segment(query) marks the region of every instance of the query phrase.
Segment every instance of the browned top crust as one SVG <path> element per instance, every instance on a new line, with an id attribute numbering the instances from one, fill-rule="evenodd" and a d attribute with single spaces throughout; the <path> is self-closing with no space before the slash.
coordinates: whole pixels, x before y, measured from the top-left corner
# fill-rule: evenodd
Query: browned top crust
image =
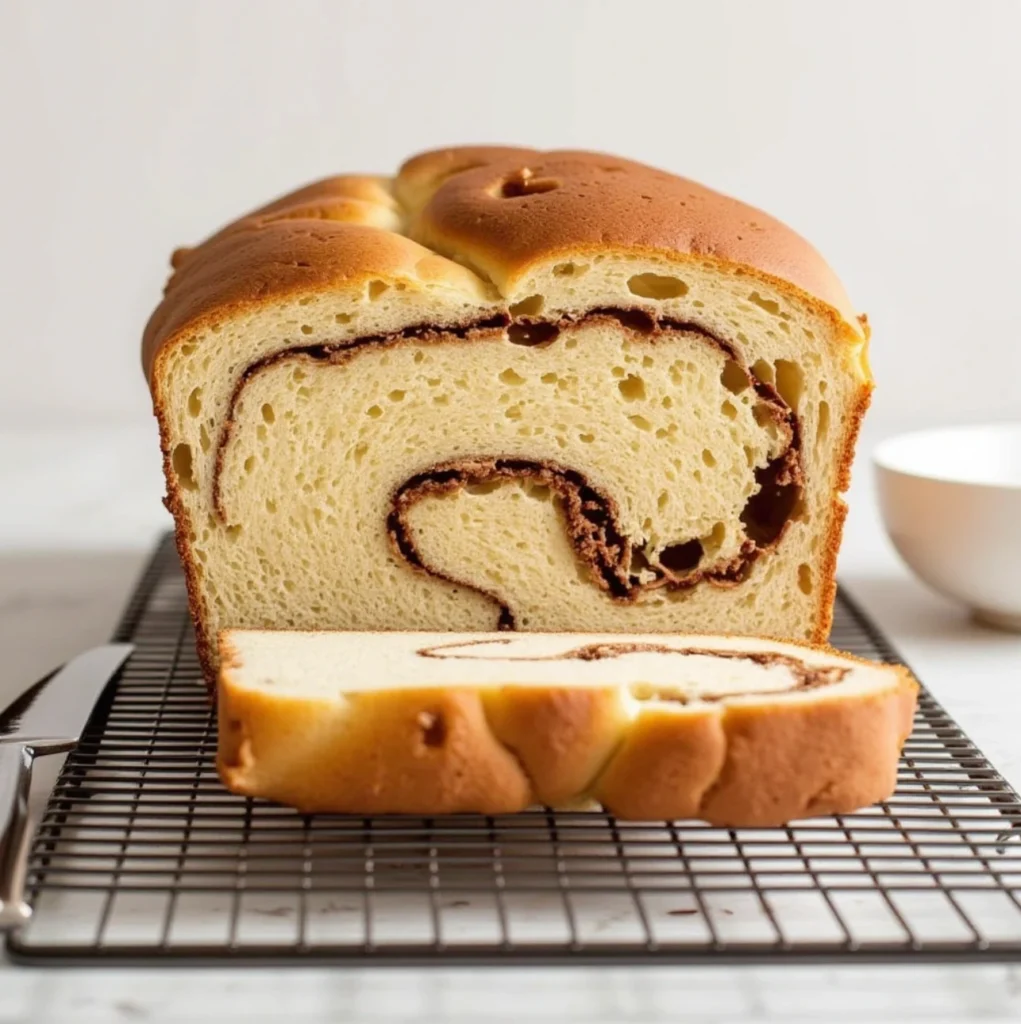
<path id="1" fill-rule="evenodd" d="M 352 175 L 329 178 L 295 191 L 237 220 L 194 249 L 177 250 L 163 301 L 150 319 L 143 341 L 143 366 L 150 377 L 156 352 L 182 329 L 297 292 L 318 291 L 375 277 L 392 278 L 412 274 L 463 289 L 481 302 L 499 302 L 530 267 L 563 254 L 594 251 L 692 257 L 744 269 L 828 307 L 853 330 L 859 330 L 852 308 L 836 275 L 808 242 L 769 215 L 696 183 L 644 165 L 603 154 L 570 151 L 548 152 L 507 147 L 457 147 L 420 154 L 405 163 L 395 179 Z"/>

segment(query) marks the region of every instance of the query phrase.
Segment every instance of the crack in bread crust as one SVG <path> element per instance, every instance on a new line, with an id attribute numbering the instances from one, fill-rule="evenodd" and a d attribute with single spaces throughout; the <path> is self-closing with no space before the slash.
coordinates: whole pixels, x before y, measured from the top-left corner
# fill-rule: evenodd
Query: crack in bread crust
<path id="1" fill-rule="evenodd" d="M 518 657 L 495 654 L 488 656 L 448 653 L 459 648 L 510 643 L 502 640 L 476 640 L 423 647 L 416 652 L 421 657 L 439 659 L 527 662 L 553 662 L 563 660 L 593 661 L 620 657 L 636 653 L 673 654 L 684 656 L 701 656 L 750 662 L 763 667 L 782 666 L 788 669 L 794 678 L 793 685 L 783 691 L 768 691 L 771 696 L 815 689 L 840 683 L 852 669 L 845 666 L 811 666 L 801 659 L 777 652 L 726 651 L 695 647 L 672 647 L 665 644 L 642 642 L 603 642 L 584 645 L 558 654 Z M 754 690 L 716 694 L 701 694 L 694 698 L 668 691 L 654 691 L 650 698 L 685 704 L 693 699 L 703 703 L 713 703 L 732 697 L 757 695 L 760 691 Z"/>
<path id="2" fill-rule="evenodd" d="M 642 580 L 631 569 L 640 549 L 629 541 L 620 524 L 617 503 L 576 469 L 551 461 L 483 455 L 436 463 L 408 479 L 395 490 L 385 524 L 393 549 L 411 568 L 487 596 L 499 610 L 498 629 L 515 630 L 514 611 L 495 594 L 428 565 L 413 540 L 406 518 L 412 506 L 424 498 L 453 493 L 466 486 L 504 480 L 530 479 L 550 488 L 559 498 L 567 533 L 577 558 L 589 568 L 591 581 L 618 602 L 633 603 L 644 593 L 661 588 L 677 591 L 690 589 L 703 582 L 722 588 L 737 586 L 745 580 L 759 556 L 775 549 L 785 534 L 803 486 L 800 425 L 796 415 L 774 386 L 756 377 L 733 344 L 693 322 L 655 316 L 644 308 L 599 307 L 580 315 L 564 316 L 554 321 L 499 314 L 479 321 L 448 325 L 420 324 L 392 334 L 367 336 L 342 344 L 323 343 L 288 348 L 257 360 L 245 369 L 233 390 L 216 451 L 212 487 L 213 506 L 221 523 L 229 523 L 223 500 L 222 479 L 226 452 L 236 427 L 236 408 L 248 382 L 260 371 L 290 359 L 335 365 L 349 361 L 368 349 L 453 339 L 468 343 L 501 335 L 508 327 L 543 328 L 543 339 L 556 336 L 565 327 L 610 320 L 652 344 L 666 335 L 689 334 L 716 348 L 741 370 L 786 443 L 780 454 L 754 472 L 756 487 L 740 517 L 747 535 L 736 554 L 707 565 L 675 570 L 661 564 L 646 566 L 654 574 L 652 580 Z"/>

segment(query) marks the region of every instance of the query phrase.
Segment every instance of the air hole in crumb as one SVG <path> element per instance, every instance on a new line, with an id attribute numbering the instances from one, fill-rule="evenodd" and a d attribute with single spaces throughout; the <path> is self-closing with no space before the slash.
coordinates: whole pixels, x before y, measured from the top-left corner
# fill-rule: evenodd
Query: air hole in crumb
<path id="1" fill-rule="evenodd" d="M 818 420 L 817 443 L 822 443 L 827 439 L 830 422 L 830 408 L 828 402 L 820 400 L 818 408 Z"/>
<path id="2" fill-rule="evenodd" d="M 702 460 L 707 467 L 711 468 L 717 466 L 717 460 L 711 451 L 707 448 L 702 450 Z"/>
<path id="3" fill-rule="evenodd" d="M 804 390 L 804 376 L 800 367 L 797 363 L 779 358 L 775 363 L 776 377 L 776 388 L 782 398 L 791 409 L 797 412 Z"/>
<path id="4" fill-rule="evenodd" d="M 211 446 L 211 440 L 204 422 L 200 427 L 200 446 L 203 452 L 208 452 Z"/>
<path id="5" fill-rule="evenodd" d="M 491 480 L 467 484 L 464 489 L 468 494 L 477 496 L 490 494 L 494 492 L 500 487 L 502 482 L 499 480 Z"/>
<path id="6" fill-rule="evenodd" d="M 759 381 L 773 385 L 776 381 L 774 366 L 765 359 L 759 359 L 752 365 L 752 372 Z"/>
<path id="7" fill-rule="evenodd" d="M 643 416 L 639 415 L 631 415 L 628 418 L 633 425 L 642 431 L 651 432 L 653 428 L 653 426 L 651 422 Z"/>
<path id="8" fill-rule="evenodd" d="M 376 279 L 369 282 L 367 293 L 370 301 L 375 301 L 389 289 L 389 286 L 386 282 Z"/>
<path id="9" fill-rule="evenodd" d="M 443 716 L 439 712 L 429 711 L 421 711 L 417 718 L 418 725 L 421 731 L 421 741 L 427 747 L 439 748 L 444 745 L 446 738 L 446 729 Z"/>
<path id="10" fill-rule="evenodd" d="M 254 456 L 248 456 L 245 460 L 243 465 L 245 472 L 250 474 L 254 471 L 256 460 Z"/>
<path id="11" fill-rule="evenodd" d="M 778 483 L 779 474 L 784 471 L 780 460 L 776 460 L 755 471 L 755 479 L 759 489 L 749 497 L 740 517 L 748 538 L 761 547 L 771 545 L 778 540 L 800 496 L 800 487 L 793 483 Z"/>
<path id="12" fill-rule="evenodd" d="M 627 377 L 619 382 L 618 388 L 625 401 L 630 402 L 644 400 L 646 399 L 646 392 L 645 383 L 642 377 L 632 374 L 628 374 Z"/>
<path id="13" fill-rule="evenodd" d="M 657 500 L 657 506 L 660 511 L 665 510 L 669 502 L 669 493 L 666 491 L 661 491 Z"/>
<path id="14" fill-rule="evenodd" d="M 549 372 L 541 376 L 541 381 L 546 384 L 556 384 L 559 380 L 557 372 Z"/>
<path id="15" fill-rule="evenodd" d="M 708 554 L 714 555 L 719 552 L 726 538 L 726 525 L 722 522 L 716 522 L 711 531 L 707 536 L 702 538 L 702 544 L 704 551 Z"/>
<path id="16" fill-rule="evenodd" d="M 605 310 L 600 314 L 614 319 L 627 329 L 643 335 L 650 335 L 654 333 L 657 327 L 657 322 L 654 316 L 646 310 L 640 309 L 618 310 Z M 628 346 L 626 339 L 622 347 L 626 350 Z"/>
<path id="17" fill-rule="evenodd" d="M 533 347 L 551 344 L 559 334 L 559 328 L 554 324 L 537 323 L 533 324 L 521 323 L 508 326 L 508 340 L 513 344 L 529 347 Z"/>
<path id="18" fill-rule="evenodd" d="M 721 413 L 727 418 L 732 420 L 736 419 L 738 412 L 736 407 L 730 400 L 725 400 L 721 406 Z"/>
<path id="19" fill-rule="evenodd" d="M 388 399 L 392 402 L 400 402 L 404 400 L 406 393 L 404 390 L 399 389 L 395 389 L 388 393 Z"/>
<path id="20" fill-rule="evenodd" d="M 582 433 L 578 435 L 581 442 L 586 443 L 593 443 L 595 439 L 595 435 L 591 433 Z"/>
<path id="21" fill-rule="evenodd" d="M 383 409 L 378 405 L 373 405 L 366 410 L 366 414 L 371 418 L 380 418 L 383 414 Z"/>
<path id="22" fill-rule="evenodd" d="M 355 446 L 353 453 L 353 457 L 356 464 L 360 464 L 362 461 L 368 449 L 368 444 L 363 442 Z"/>
<path id="23" fill-rule="evenodd" d="M 621 378 L 625 377 L 626 371 L 624 367 L 618 366 L 613 367 L 611 372 L 613 376 L 617 378 Z"/>
<path id="24" fill-rule="evenodd" d="M 192 450 L 190 445 L 183 443 L 177 445 L 172 452 L 172 466 L 180 484 L 186 490 L 197 490 L 197 483 L 193 475 Z"/>
<path id="25" fill-rule="evenodd" d="M 275 413 L 271 404 L 267 403 L 262 405 L 261 412 L 263 420 L 268 424 L 273 424 L 275 421 Z"/>
<path id="26" fill-rule="evenodd" d="M 337 313 L 334 318 L 336 323 L 341 324 L 346 324 L 352 321 L 352 315 L 347 313 Z"/>
<path id="27" fill-rule="evenodd" d="M 721 374 L 721 382 L 732 394 L 739 394 L 747 389 L 750 384 L 749 376 L 746 369 L 733 359 L 727 359 Z"/>
<path id="28" fill-rule="evenodd" d="M 225 530 L 227 538 L 232 542 L 236 542 L 242 531 L 242 526 L 239 524 L 235 525 L 228 525 Z"/>
<path id="29" fill-rule="evenodd" d="M 781 315 L 779 305 L 776 301 L 764 298 L 757 291 L 752 293 L 748 296 L 748 300 L 772 315 L 777 316 Z"/>
<path id="30" fill-rule="evenodd" d="M 520 317 L 535 316 L 541 313 L 545 304 L 544 296 L 540 294 L 533 294 L 509 306 L 509 311 L 513 317 Z"/>
<path id="31" fill-rule="evenodd" d="M 188 412 L 193 417 L 197 417 L 201 414 L 202 406 L 201 400 L 202 388 L 197 386 L 189 395 L 188 404 Z"/>
<path id="32" fill-rule="evenodd" d="M 499 378 L 503 383 L 516 386 L 524 384 L 526 380 L 512 368 L 507 368 L 499 374 Z"/>
<path id="33" fill-rule="evenodd" d="M 303 324 L 300 329 L 302 333 L 306 335 L 310 335 L 314 332 L 314 328 L 308 324 Z"/>
<path id="34" fill-rule="evenodd" d="M 680 297 L 688 293 L 688 285 L 680 279 L 675 277 L 656 274 L 651 272 L 632 276 L 627 283 L 628 288 L 631 293 L 640 297 L 655 299 L 663 299 Z"/>
<path id="35" fill-rule="evenodd" d="M 807 595 L 811 594 L 813 589 L 812 572 L 810 566 L 803 562 L 798 569 L 798 585 L 800 590 Z"/>
<path id="36" fill-rule="evenodd" d="M 553 274 L 556 276 L 579 276 L 587 271 L 588 266 L 576 264 L 572 262 L 567 262 L 554 265 Z"/>
<path id="37" fill-rule="evenodd" d="M 507 408 L 504 413 L 505 417 L 512 420 L 519 420 L 522 416 L 522 410 L 520 405 L 514 405 Z"/>
<path id="38" fill-rule="evenodd" d="M 672 573 L 683 573 L 696 569 L 704 554 L 701 542 L 697 538 L 684 543 L 669 545 L 662 550 L 658 559 L 660 565 Z"/>
<path id="39" fill-rule="evenodd" d="M 662 398 L 661 402 L 662 408 L 668 409 L 672 408 L 673 404 L 673 399 L 668 395 Z"/>
<path id="40" fill-rule="evenodd" d="M 276 503 L 271 499 L 266 498 L 265 503 L 266 511 L 271 514 L 275 514 L 277 510 Z"/>

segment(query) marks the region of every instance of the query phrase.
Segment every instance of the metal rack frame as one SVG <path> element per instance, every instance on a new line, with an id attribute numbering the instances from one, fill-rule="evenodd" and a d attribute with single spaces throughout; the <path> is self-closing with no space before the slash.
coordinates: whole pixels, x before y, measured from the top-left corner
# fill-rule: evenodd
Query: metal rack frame
<path id="1" fill-rule="evenodd" d="M 303 816 L 285 808 L 234 796 L 222 788 L 215 774 L 215 714 L 200 683 L 183 582 L 170 537 L 160 543 L 124 615 L 115 637 L 138 646 L 62 770 L 30 855 L 33 922 L 8 940 L 9 956 L 30 963 L 152 962 L 210 964 L 245 961 L 288 963 L 664 963 L 946 961 L 1021 960 L 1021 800 L 931 695 L 923 692 L 914 730 L 901 759 L 897 792 L 888 802 L 855 814 L 793 823 L 788 828 L 725 830 L 688 822 L 623 823 L 603 813 L 537 810 L 505 818 L 463 815 L 440 818 Z M 840 648 L 888 661 L 899 660 L 886 639 L 845 594 L 839 596 L 832 642 Z"/>

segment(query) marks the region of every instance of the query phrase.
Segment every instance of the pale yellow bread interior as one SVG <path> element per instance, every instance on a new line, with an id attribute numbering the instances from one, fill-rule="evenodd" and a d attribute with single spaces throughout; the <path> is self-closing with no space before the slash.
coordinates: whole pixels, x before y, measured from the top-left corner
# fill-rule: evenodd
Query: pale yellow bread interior
<path id="1" fill-rule="evenodd" d="M 826 650 L 746 637 L 687 635 L 592 633 L 510 634 L 506 633 L 326 632 L 229 630 L 222 639 L 234 651 L 229 677 L 235 689 L 263 691 L 281 700 L 343 700 L 349 695 L 453 686 L 495 690 L 504 687 L 615 687 L 634 697 L 627 710 L 634 717 L 646 702 L 661 703 L 669 710 L 681 714 L 704 700 L 724 698 L 752 702 L 781 695 L 787 700 L 835 699 L 879 691 L 897 685 L 898 673 L 888 665 L 866 662 Z M 822 687 L 803 687 L 785 657 L 810 669 L 842 669 L 847 673 Z M 741 658 L 746 654 L 766 661 Z"/>
<path id="2" fill-rule="evenodd" d="M 161 430 L 168 489 L 206 672 L 216 672 L 216 633 L 223 628 L 490 630 L 722 631 L 822 641 L 828 632 L 848 466 L 871 385 L 865 354 L 867 337 L 831 272 L 806 242 L 764 214 L 679 178 L 607 156 L 471 149 L 446 151 L 411 161 L 395 180 L 351 176 L 319 183 L 244 219 L 176 259 L 177 270 L 146 334 L 145 355 Z M 567 520 L 580 481 L 601 499 L 597 515 L 611 536 L 585 548 Z M 752 504 L 770 488 L 764 481 L 784 459 L 793 459 L 764 525 Z M 412 487 L 453 467 L 462 475 L 443 487 Z"/>

